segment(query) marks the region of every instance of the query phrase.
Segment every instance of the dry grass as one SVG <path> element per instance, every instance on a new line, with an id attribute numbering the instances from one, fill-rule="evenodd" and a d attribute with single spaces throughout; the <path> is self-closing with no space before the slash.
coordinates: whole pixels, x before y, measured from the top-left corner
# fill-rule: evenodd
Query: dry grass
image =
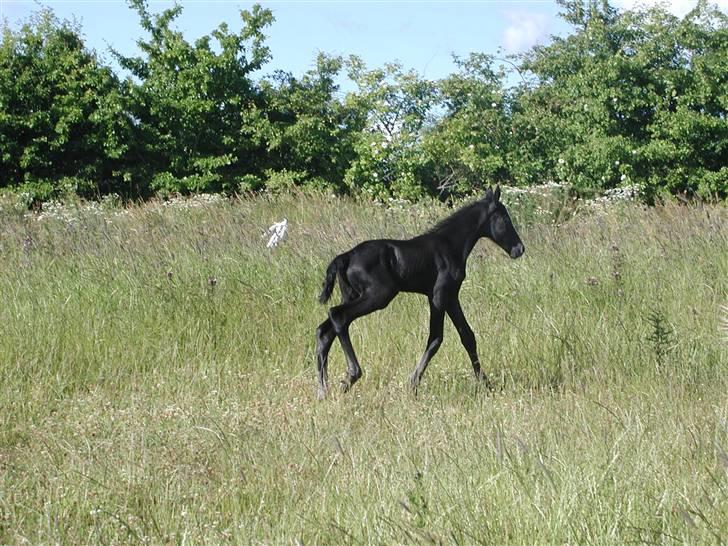
<path id="1" fill-rule="evenodd" d="M 356 322 L 351 335 L 366 374 L 349 395 L 334 393 L 323 403 L 315 402 L 314 330 L 326 310 L 314 302 L 330 257 L 365 238 L 412 235 L 448 212 L 440 204 L 378 206 L 323 196 L 302 195 L 191 206 L 192 202 L 94 211 L 57 209 L 40 220 L 11 211 L 0 212 L 0 323 L 0 543 L 263 543 L 267 544 L 528 543 L 723 542 L 728 535 L 728 344 L 723 330 L 728 284 L 728 237 L 726 208 L 616 206 L 576 212 L 573 204 L 513 200 L 513 212 L 528 250 L 523 260 L 511 261 L 487 241 L 476 246 L 463 290 L 463 306 L 476 333 L 483 363 L 501 389 L 492 394 L 480 391 L 470 377 L 468 360 L 451 325 L 415 399 L 405 383 L 425 345 L 428 309 L 420 297 L 402 295 L 384 311 Z M 265 248 L 264 228 L 286 215 L 291 226 L 288 239 L 272 251 Z M 340 349 L 333 347 L 331 374 L 345 372 Z M 657 334 L 655 316 L 666 333 Z"/>

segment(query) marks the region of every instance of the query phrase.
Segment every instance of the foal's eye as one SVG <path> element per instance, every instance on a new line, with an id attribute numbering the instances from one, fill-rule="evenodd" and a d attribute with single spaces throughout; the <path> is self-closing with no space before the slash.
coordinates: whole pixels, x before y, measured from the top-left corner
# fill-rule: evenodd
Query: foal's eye
<path id="1" fill-rule="evenodd" d="M 505 230 L 505 223 L 504 219 L 499 217 L 495 221 L 495 229 L 497 232 L 501 232 Z"/>

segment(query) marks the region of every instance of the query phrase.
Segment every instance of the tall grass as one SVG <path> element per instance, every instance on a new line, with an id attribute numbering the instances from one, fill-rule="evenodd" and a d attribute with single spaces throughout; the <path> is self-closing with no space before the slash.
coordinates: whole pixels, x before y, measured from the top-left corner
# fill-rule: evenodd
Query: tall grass
<path id="1" fill-rule="evenodd" d="M 574 204 L 511 199 L 511 209 L 527 248 L 524 258 L 513 262 L 491 243 L 480 242 L 470 260 L 461 302 L 476 334 L 482 363 L 498 388 L 492 394 L 478 388 L 452 325 L 415 398 L 407 388 L 407 379 L 427 341 L 427 305 L 421 297 L 401 294 L 387 309 L 355 322 L 351 336 L 364 369 L 364 377 L 347 396 L 333 391 L 324 403 L 315 402 L 314 331 L 326 312 L 316 301 L 326 264 L 337 253 L 366 238 L 412 236 L 449 212 L 440 204 L 380 206 L 331 197 L 299 195 L 236 201 L 188 201 L 115 209 L 53 209 L 40 219 L 6 210 L 0 214 L 0 494 L 0 543 L 257 543 L 261 544 L 528 543 L 723 542 L 728 534 L 728 342 L 721 327 L 728 298 L 728 237 L 726 208 L 616 206 L 576 211 Z M 264 228 L 285 216 L 291 226 L 286 242 L 266 250 Z M 332 351 L 330 374 L 344 373 L 344 360 L 337 343 Z"/>

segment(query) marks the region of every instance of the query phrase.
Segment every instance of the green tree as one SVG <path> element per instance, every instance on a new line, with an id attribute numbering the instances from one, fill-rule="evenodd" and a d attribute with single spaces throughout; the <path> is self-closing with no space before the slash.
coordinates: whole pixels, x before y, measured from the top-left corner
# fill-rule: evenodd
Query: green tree
<path id="1" fill-rule="evenodd" d="M 344 104 L 338 96 L 340 92 L 337 79 L 343 67 L 342 58 L 319 54 L 315 68 L 309 71 L 300 79 L 282 71 L 262 83 L 266 97 L 267 115 L 271 125 L 268 140 L 268 173 L 282 173 L 288 176 L 269 176 L 269 180 L 287 180 L 292 183 L 305 184 L 342 190 L 344 177 L 355 156 L 354 147 L 355 138 L 365 125 L 366 117 L 363 111 Z"/>
<path id="2" fill-rule="evenodd" d="M 423 147 L 431 163 L 436 186 L 439 192 L 468 192 L 494 182 L 502 182 L 510 179 L 507 154 L 510 137 L 509 109 L 503 83 L 503 71 L 494 69 L 492 56 L 472 53 L 466 59 L 454 58 L 458 72 L 438 82 L 439 91 L 437 109 L 440 116 L 437 123 L 426 132 L 423 143 Z"/>
<path id="3" fill-rule="evenodd" d="M 145 0 L 131 0 L 130 4 L 138 13 L 142 27 L 150 36 L 137 42 L 143 56 L 129 57 L 113 51 L 120 65 L 135 77 L 126 81 L 125 88 L 138 133 L 133 150 L 141 166 L 135 176 L 151 180 L 151 189 L 183 192 L 236 190 L 238 175 L 260 175 L 265 166 L 266 140 L 268 125 L 263 97 L 252 75 L 271 57 L 262 30 L 273 22 L 272 12 L 257 5 L 250 11 L 240 11 L 243 26 L 239 33 L 232 33 L 224 22 L 211 33 L 190 44 L 185 40 L 182 33 L 170 26 L 183 9 L 179 4 L 156 15 L 149 13 Z"/>
<path id="4" fill-rule="evenodd" d="M 60 23 L 50 10 L 44 8 L 15 32 L 5 25 L 0 48 L 0 186 L 22 187 L 36 199 L 46 199 L 59 191 L 63 180 L 82 193 L 94 194 L 121 190 L 124 183 L 124 162 L 131 124 L 125 113 L 118 80 L 109 68 L 101 66 L 94 52 L 86 50 L 77 25 L 64 21 Z"/>
<path id="5" fill-rule="evenodd" d="M 660 83 L 660 99 L 655 110 L 653 123 L 649 127 L 649 137 L 639 150 L 639 160 L 643 167 L 648 191 L 653 194 L 665 191 L 693 193 L 705 197 L 728 197 L 728 92 L 728 17 L 716 8 L 701 0 L 694 10 L 681 21 L 669 20 L 660 12 L 652 11 L 647 28 L 657 26 L 661 31 L 669 23 L 668 32 L 655 32 L 647 45 L 651 48 L 669 52 L 666 65 L 655 72 L 655 87 Z"/>
<path id="6" fill-rule="evenodd" d="M 433 191 L 431 171 L 428 159 L 422 150 L 421 142 L 423 131 L 434 123 L 433 108 L 437 99 L 437 88 L 435 83 L 421 78 L 413 71 L 405 71 L 398 63 L 391 63 L 380 69 L 368 70 L 364 63 L 359 57 L 351 56 L 348 61 L 349 76 L 357 86 L 357 90 L 346 97 L 346 106 L 356 112 L 360 112 L 366 121 L 363 130 L 359 132 L 354 144 L 355 158 L 346 174 L 345 180 L 348 187 L 381 199 L 392 197 L 415 199 Z"/>
<path id="7" fill-rule="evenodd" d="M 0 186 L 24 187 L 33 197 L 45 199 L 67 187 L 90 196 L 114 191 L 135 197 L 161 192 L 235 191 L 310 185 L 364 193 L 379 199 L 468 192 L 497 181 L 525 185 L 558 180 L 583 195 L 623 185 L 639 185 L 650 200 L 662 193 L 686 193 L 708 198 L 728 197 L 728 17 L 705 0 L 681 20 L 659 7 L 619 13 L 607 0 L 557 0 L 574 32 L 512 59 L 523 83 L 508 89 L 506 74 L 489 55 L 477 52 L 456 60 L 457 72 L 435 83 L 395 63 L 369 70 L 360 58 L 319 55 L 315 68 L 298 77 L 283 71 L 262 79 L 259 72 L 270 58 L 263 31 L 274 22 L 272 13 L 258 5 L 240 12 L 242 28 L 233 33 L 225 23 L 191 44 L 173 26 L 182 9 L 179 5 L 152 15 L 145 0 L 129 0 L 146 34 L 135 57 L 111 52 L 129 76 L 122 82 L 85 47 L 78 27 L 43 10 L 15 33 L 5 25 L 0 50 Z M 343 97 L 338 82 L 345 71 L 357 89 Z"/>
<path id="8" fill-rule="evenodd" d="M 564 9 L 563 17 L 575 26 L 575 32 L 564 38 L 557 38 L 548 46 L 536 47 L 522 58 L 521 68 L 533 76 L 532 83 L 520 86 L 513 94 L 513 149 L 521 150 L 525 159 L 513 169 L 516 177 L 530 183 L 538 179 L 563 181 L 578 191 L 587 193 L 626 184 L 640 184 L 649 198 L 662 191 L 696 193 L 705 197 L 727 195 L 724 161 L 728 127 L 726 113 L 728 54 L 726 17 L 703 0 L 682 22 L 659 7 L 647 10 L 618 13 L 605 2 L 571 0 L 560 2 Z"/>
<path id="9" fill-rule="evenodd" d="M 532 81 L 520 86 L 513 93 L 513 148 L 521 151 L 529 163 L 519 162 L 515 175 L 526 183 L 548 180 L 565 182 L 580 192 L 615 186 L 621 181 L 621 166 L 625 165 L 630 153 L 629 144 L 624 138 L 621 121 L 609 115 L 610 109 L 623 84 L 619 57 L 624 37 L 617 27 L 618 16 L 607 2 L 559 1 L 564 10 L 562 17 L 575 27 L 575 32 L 564 38 L 556 37 L 550 45 L 537 47 L 523 57 L 520 70 L 536 77 Z"/>

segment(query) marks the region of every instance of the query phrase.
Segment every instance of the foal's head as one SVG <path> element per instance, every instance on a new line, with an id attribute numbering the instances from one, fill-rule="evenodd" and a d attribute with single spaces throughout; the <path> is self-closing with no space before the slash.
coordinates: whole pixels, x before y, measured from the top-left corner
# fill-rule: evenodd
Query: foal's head
<path id="1" fill-rule="evenodd" d="M 513 225 L 505 206 L 500 201 L 501 190 L 498 185 L 494 191 L 489 188 L 486 192 L 483 202 L 487 208 L 487 218 L 484 227 L 484 235 L 492 240 L 505 251 L 514 259 L 519 257 L 524 253 L 525 248 L 520 238 Z"/>

